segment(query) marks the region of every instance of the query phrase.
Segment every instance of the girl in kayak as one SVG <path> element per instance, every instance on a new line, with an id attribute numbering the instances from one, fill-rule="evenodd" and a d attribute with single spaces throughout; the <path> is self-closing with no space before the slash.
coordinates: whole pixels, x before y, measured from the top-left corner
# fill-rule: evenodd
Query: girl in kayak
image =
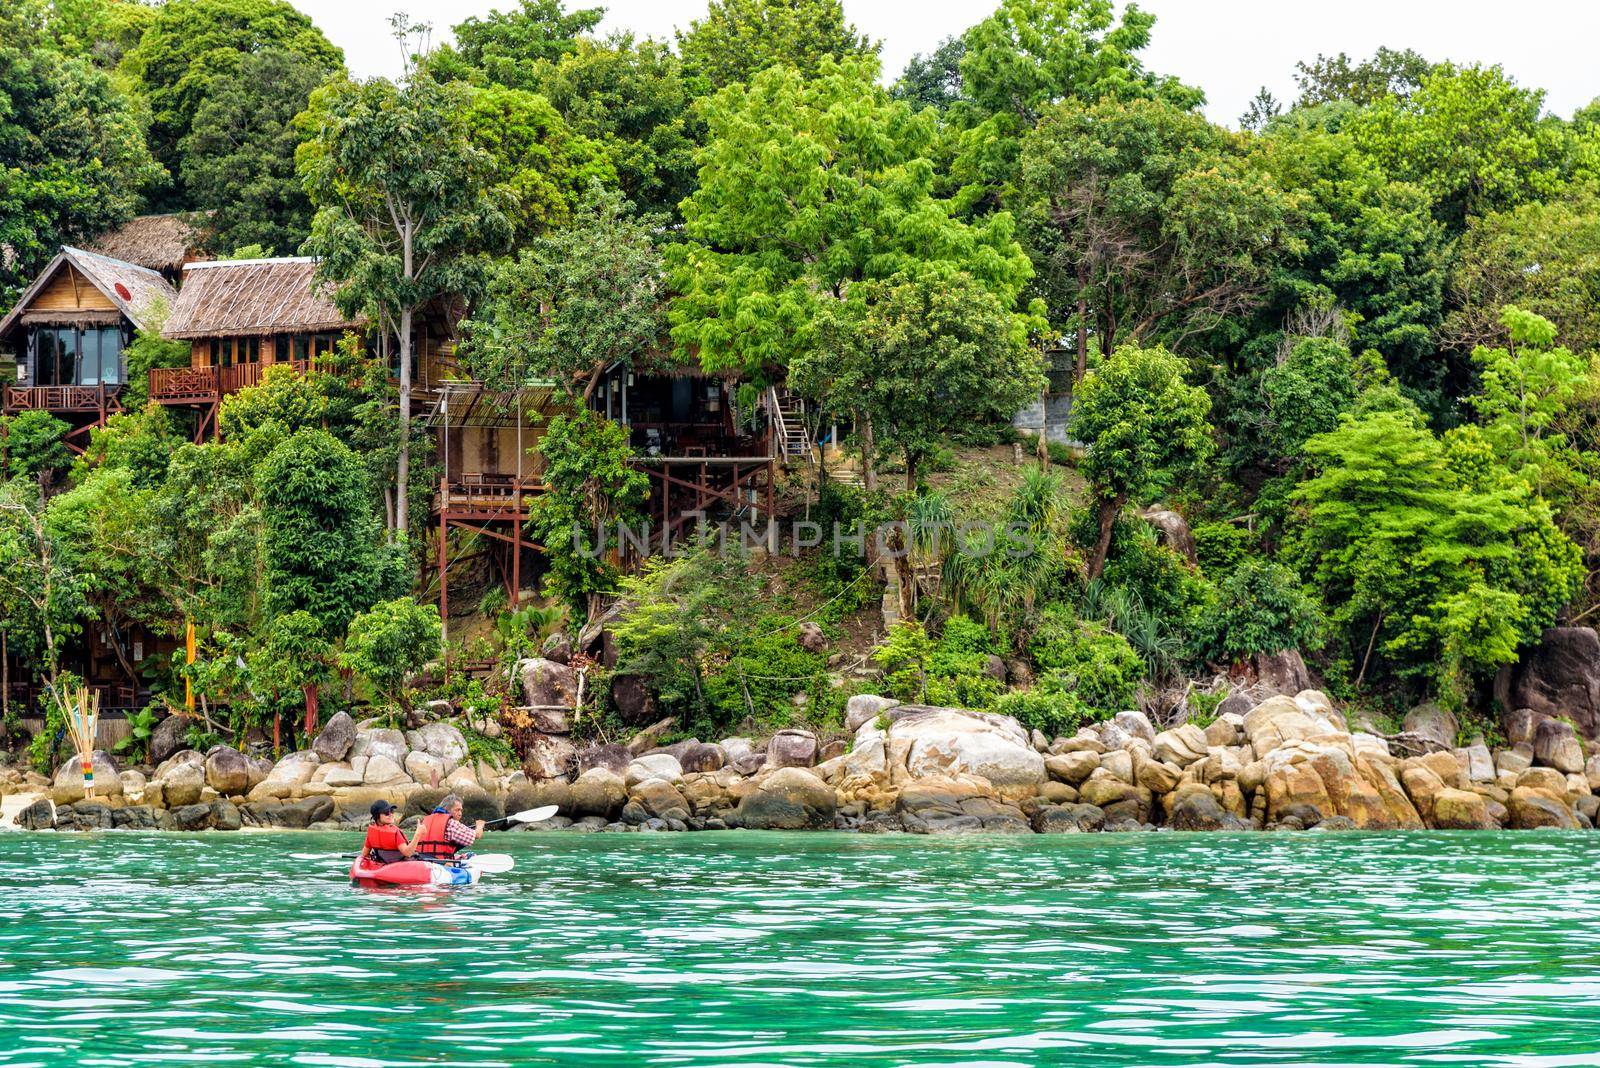
<path id="1" fill-rule="evenodd" d="M 367 830 L 361 853 L 376 864 L 394 863 L 412 857 L 416 847 L 407 841 L 405 836 L 397 825 L 394 807 L 390 802 L 381 799 L 373 802 L 370 811 L 372 821 Z"/>

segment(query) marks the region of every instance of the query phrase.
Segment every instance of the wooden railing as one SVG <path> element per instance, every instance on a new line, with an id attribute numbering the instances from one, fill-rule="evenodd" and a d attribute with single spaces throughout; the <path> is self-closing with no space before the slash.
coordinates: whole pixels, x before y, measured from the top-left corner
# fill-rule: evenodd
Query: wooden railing
<path id="1" fill-rule="evenodd" d="M 491 508 L 514 508 L 518 502 L 545 491 L 547 486 L 535 476 L 525 476 L 519 480 L 515 475 L 469 473 L 442 480 L 440 500 L 443 504 L 454 507 Z"/>
<path id="2" fill-rule="evenodd" d="M 177 403 L 213 401 L 259 384 L 267 367 L 290 366 L 297 373 L 305 373 L 312 365 L 311 361 L 297 360 L 268 364 L 256 362 L 217 367 L 188 367 L 151 369 L 149 392 L 151 399 L 165 403 Z"/>
<path id="3" fill-rule="evenodd" d="M 121 385 L 82 386 L 78 385 L 52 385 L 48 386 L 7 386 L 4 391 L 3 405 L 6 411 L 14 412 L 36 410 L 55 412 L 90 412 L 115 411 L 120 409 Z"/>

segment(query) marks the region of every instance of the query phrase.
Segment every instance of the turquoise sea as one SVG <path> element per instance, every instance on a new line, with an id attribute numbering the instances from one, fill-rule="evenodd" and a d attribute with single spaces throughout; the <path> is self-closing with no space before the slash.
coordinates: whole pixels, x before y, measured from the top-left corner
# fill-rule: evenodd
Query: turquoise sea
<path id="1" fill-rule="evenodd" d="M 1098 1065 L 1600 1065 L 1600 836 L 1575 834 L 1113 835 L 988 839 L 722 833 L 655 835 L 499 834 L 487 848 L 515 854 L 516 871 L 465 890 L 371 892 L 350 888 L 337 851 L 355 848 L 355 835 L 0 835 L 0 1065 L 619 1065 L 683 1066 Z"/>

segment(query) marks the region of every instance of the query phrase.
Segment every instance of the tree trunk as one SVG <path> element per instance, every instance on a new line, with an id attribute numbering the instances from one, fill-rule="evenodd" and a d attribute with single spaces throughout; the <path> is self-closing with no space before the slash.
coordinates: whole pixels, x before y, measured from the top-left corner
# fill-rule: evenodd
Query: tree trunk
<path id="1" fill-rule="evenodd" d="M 1074 385 L 1082 380 L 1086 372 L 1089 322 L 1089 312 L 1087 294 L 1089 276 L 1086 264 L 1080 264 L 1078 271 L 1078 279 L 1079 287 L 1077 303 L 1078 327 L 1076 341 L 1076 359 L 1074 377 Z"/>
<path id="2" fill-rule="evenodd" d="M 917 462 L 917 458 L 913 453 L 907 452 L 905 457 L 906 469 L 906 488 L 908 493 L 915 493 L 917 486 L 916 478 Z"/>
<path id="3" fill-rule="evenodd" d="M 318 717 L 318 691 L 315 684 L 307 684 L 302 687 L 305 701 L 305 716 L 303 733 L 305 741 L 309 742 L 313 737 L 317 727 Z"/>
<path id="4" fill-rule="evenodd" d="M 1115 522 L 1127 500 L 1126 494 L 1118 494 L 1110 500 L 1101 500 L 1098 504 L 1098 514 L 1099 532 L 1096 545 L 1089 569 L 1089 580 L 1095 580 L 1102 576 L 1104 569 Z"/>
<path id="5" fill-rule="evenodd" d="M 409 517 L 408 498 L 411 404 L 412 351 L 411 342 L 412 311 L 408 308 L 402 311 L 400 318 L 399 414 L 399 428 L 400 438 L 397 457 L 394 529 L 404 534 L 407 530 Z M 408 239 L 407 246 L 407 277 L 410 275 L 410 252 Z"/>
<path id="6" fill-rule="evenodd" d="M 877 490 L 877 477 L 875 461 L 875 442 L 872 422 L 870 416 L 863 416 L 862 429 L 863 485 L 868 492 Z"/>

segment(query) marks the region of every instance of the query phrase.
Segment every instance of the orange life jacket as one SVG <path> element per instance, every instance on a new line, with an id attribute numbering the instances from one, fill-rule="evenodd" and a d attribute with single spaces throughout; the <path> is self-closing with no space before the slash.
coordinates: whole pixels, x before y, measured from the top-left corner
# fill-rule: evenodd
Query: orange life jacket
<path id="1" fill-rule="evenodd" d="M 381 863 L 392 863 L 405 859 L 401 847 L 406 844 L 406 838 L 397 826 L 373 824 L 368 827 L 363 847 L 374 859 Z"/>
<path id="2" fill-rule="evenodd" d="M 449 814 L 444 812 L 432 812 L 424 818 L 418 830 L 415 844 L 417 853 L 431 857 L 453 857 L 459 847 L 446 837 L 446 828 L 451 818 Z"/>

